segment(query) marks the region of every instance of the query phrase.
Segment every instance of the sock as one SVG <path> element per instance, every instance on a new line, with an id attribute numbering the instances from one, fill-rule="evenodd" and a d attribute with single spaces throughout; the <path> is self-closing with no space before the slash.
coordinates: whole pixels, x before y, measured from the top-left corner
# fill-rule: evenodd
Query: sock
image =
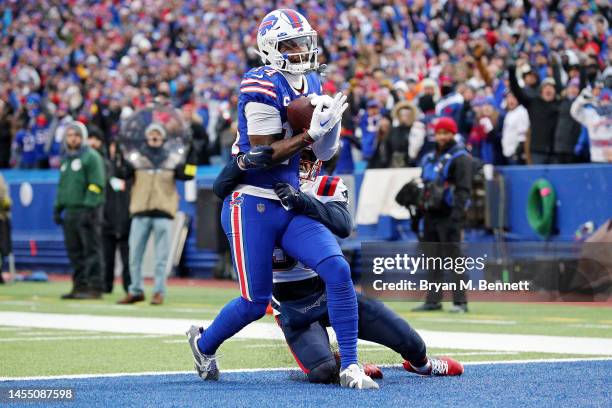
<path id="1" fill-rule="evenodd" d="M 430 374 L 431 372 L 431 363 L 428 357 L 427 359 L 426 357 L 427 361 L 424 365 L 420 366 L 417 366 L 411 362 L 409 362 L 411 366 L 417 373 L 422 374 Z"/>
<path id="2" fill-rule="evenodd" d="M 209 327 L 205 329 L 197 343 L 198 347 L 203 354 L 210 355 L 215 354 L 219 346 L 227 339 L 231 337 L 247 325 L 252 322 L 259 319 L 264 316 L 269 301 L 261 302 L 254 302 L 238 297 L 226 304 Z"/>
<path id="3" fill-rule="evenodd" d="M 350 276 L 350 269 L 345 259 L 341 256 L 333 256 L 323 261 L 317 266 L 316 271 L 326 283 L 326 287 L 330 322 L 336 334 L 341 358 L 341 369 L 346 369 L 349 365 L 358 363 L 357 352 L 358 318 L 358 311 L 356 295 Z"/>

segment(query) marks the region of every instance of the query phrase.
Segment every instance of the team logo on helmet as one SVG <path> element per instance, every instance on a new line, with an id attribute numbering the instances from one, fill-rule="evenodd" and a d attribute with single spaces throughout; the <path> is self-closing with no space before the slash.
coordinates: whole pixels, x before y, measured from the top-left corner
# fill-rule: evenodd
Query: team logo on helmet
<path id="1" fill-rule="evenodd" d="M 259 34 L 263 36 L 264 35 L 271 29 L 275 26 L 278 20 L 278 17 L 272 14 L 270 14 L 263 20 L 259 27 Z"/>

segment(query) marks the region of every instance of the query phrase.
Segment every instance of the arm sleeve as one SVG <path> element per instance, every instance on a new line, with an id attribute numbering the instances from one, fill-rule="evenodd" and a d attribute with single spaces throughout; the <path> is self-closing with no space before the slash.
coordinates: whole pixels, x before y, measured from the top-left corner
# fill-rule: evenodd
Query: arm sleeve
<path id="1" fill-rule="evenodd" d="M 312 149 L 319 160 L 325 161 L 330 160 L 338 150 L 340 134 L 341 126 L 340 121 L 328 133 L 314 143 L 312 145 Z"/>
<path id="2" fill-rule="evenodd" d="M 197 164 L 196 166 L 197 158 L 197 151 L 195 148 L 193 143 L 191 146 L 185 163 L 179 164 L 175 170 L 175 179 L 182 180 L 192 180 L 196 176 L 197 170 Z"/>
<path id="3" fill-rule="evenodd" d="M 426 128 L 424 124 L 419 121 L 415 121 L 410 129 L 408 149 L 409 149 L 409 158 L 415 161 L 424 143 L 426 134 Z"/>
<path id="4" fill-rule="evenodd" d="M 240 183 L 244 172 L 239 167 L 237 161 L 237 157 L 234 157 L 221 171 L 215 180 L 213 187 L 213 192 L 222 200 L 233 191 L 236 186 Z"/>
<path id="5" fill-rule="evenodd" d="M 247 122 L 247 133 L 250 135 L 269 135 L 282 133 L 282 126 L 280 113 L 276 107 L 271 105 L 259 102 L 248 102 L 245 106 L 245 114 Z"/>
<path id="6" fill-rule="evenodd" d="M 102 202 L 101 198 L 103 197 L 105 181 L 105 172 L 103 159 L 97 154 L 91 156 L 87 163 L 86 174 L 87 184 L 84 205 L 88 207 L 97 207 Z"/>
<path id="7" fill-rule="evenodd" d="M 570 108 L 570 113 L 572 117 L 582 125 L 586 127 L 591 123 L 597 120 L 599 116 L 594 109 L 590 109 L 586 107 L 587 102 L 580 96 L 575 99 Z"/>
<path id="8" fill-rule="evenodd" d="M 303 214 L 322 223 L 334 234 L 341 238 L 345 238 L 350 235 L 352 228 L 352 219 L 346 203 L 341 201 L 330 201 L 325 204 L 314 198 L 306 194 L 302 193 L 304 204 Z"/>
<path id="9" fill-rule="evenodd" d="M 454 173 L 455 189 L 453 195 L 453 206 L 451 216 L 458 219 L 463 219 L 464 212 L 471 194 L 472 178 L 472 164 L 471 159 L 467 154 L 456 158 L 451 164 L 454 168 Z"/>
<path id="10" fill-rule="evenodd" d="M 512 66 L 509 70 L 509 76 L 510 88 L 512 92 L 518 100 L 520 104 L 528 108 L 531 102 L 531 100 L 525 93 L 518 83 L 516 75 L 516 68 Z"/>

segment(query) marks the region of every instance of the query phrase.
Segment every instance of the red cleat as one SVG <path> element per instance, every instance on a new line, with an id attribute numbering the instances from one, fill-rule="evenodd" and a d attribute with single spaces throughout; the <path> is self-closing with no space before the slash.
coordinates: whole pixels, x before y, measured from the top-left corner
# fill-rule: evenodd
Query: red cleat
<path id="1" fill-rule="evenodd" d="M 463 365 L 459 362 L 449 357 L 441 357 L 437 358 L 428 358 L 431 366 L 427 372 L 420 372 L 416 371 L 408 361 L 403 361 L 403 366 L 407 371 L 421 375 L 448 376 L 458 376 L 463 374 L 464 370 Z"/>
<path id="2" fill-rule="evenodd" d="M 271 304 L 269 303 L 266 310 L 266 314 L 272 315 L 274 310 Z"/>
<path id="3" fill-rule="evenodd" d="M 364 373 L 368 376 L 373 379 L 382 379 L 383 377 L 383 373 L 381 369 L 376 365 L 371 363 L 364 363 L 363 365 Z"/>
<path id="4" fill-rule="evenodd" d="M 383 374 L 381 368 L 376 365 L 372 363 L 364 363 L 363 366 L 364 373 L 368 376 L 373 379 L 381 379 L 383 378 Z M 338 366 L 339 368 L 340 366 L 340 355 L 338 351 L 335 351 L 334 354 L 335 359 Z"/>

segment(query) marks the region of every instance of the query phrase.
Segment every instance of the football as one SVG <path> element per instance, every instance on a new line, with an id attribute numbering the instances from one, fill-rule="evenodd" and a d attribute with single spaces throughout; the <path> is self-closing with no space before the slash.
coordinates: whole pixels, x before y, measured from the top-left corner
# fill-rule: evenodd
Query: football
<path id="1" fill-rule="evenodd" d="M 293 131 L 293 135 L 298 134 L 309 128 L 311 120 L 315 107 L 311 103 L 309 98 L 305 97 L 301 97 L 292 101 L 287 107 L 287 119 Z"/>

